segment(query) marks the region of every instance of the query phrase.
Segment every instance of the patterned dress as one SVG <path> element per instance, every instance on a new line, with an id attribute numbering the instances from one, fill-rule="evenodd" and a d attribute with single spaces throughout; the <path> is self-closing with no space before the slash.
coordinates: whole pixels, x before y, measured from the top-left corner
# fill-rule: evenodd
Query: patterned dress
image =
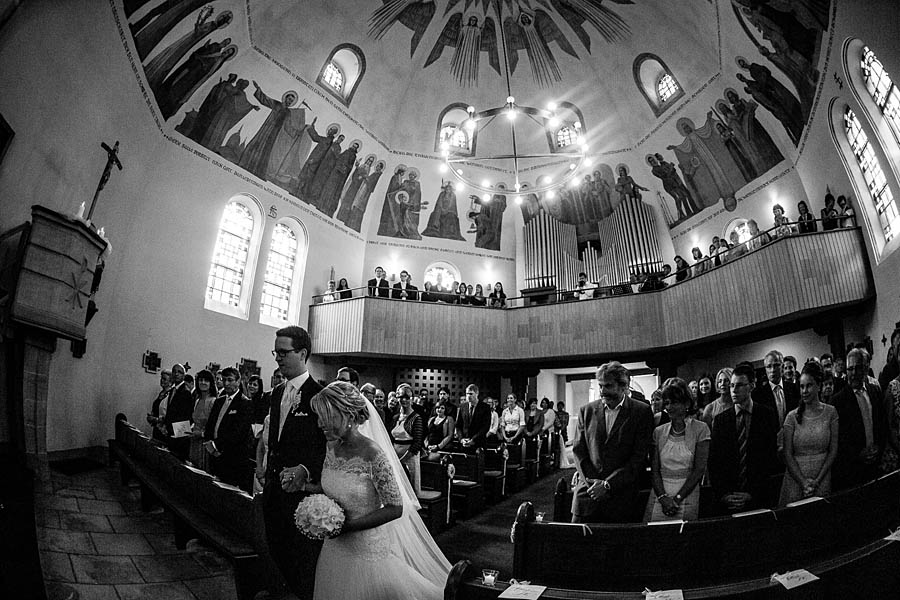
<path id="1" fill-rule="evenodd" d="M 792 435 L 793 453 L 804 478 L 817 478 L 828 454 L 831 440 L 831 422 L 838 420 L 838 413 L 832 405 L 824 405 L 823 411 L 817 416 L 812 416 L 807 413 L 803 416 L 802 423 L 797 424 L 797 409 L 790 411 L 785 420 L 783 432 L 785 436 Z M 789 503 L 803 499 L 803 487 L 786 470 L 783 481 L 778 506 L 784 506 Z M 817 495 L 825 496 L 831 493 L 831 475 L 829 471 L 820 482 Z"/>

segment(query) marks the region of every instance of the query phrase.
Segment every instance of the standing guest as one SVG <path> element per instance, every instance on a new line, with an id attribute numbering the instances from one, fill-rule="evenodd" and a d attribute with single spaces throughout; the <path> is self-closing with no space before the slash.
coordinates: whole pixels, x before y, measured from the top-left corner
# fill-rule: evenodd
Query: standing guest
<path id="1" fill-rule="evenodd" d="M 890 381 L 900 374 L 900 326 L 892 332 L 885 365 L 879 374 L 878 381 L 882 390 L 887 391 Z"/>
<path id="2" fill-rule="evenodd" d="M 562 401 L 557 401 L 556 418 L 554 425 L 555 430 L 560 434 L 564 444 L 568 441 L 568 427 L 570 419 L 570 414 L 565 409 L 565 403 Z"/>
<path id="3" fill-rule="evenodd" d="M 498 281 L 495 283 L 494 288 L 488 298 L 489 303 L 492 308 L 506 308 L 506 295 L 504 292 L 502 283 Z"/>
<path id="4" fill-rule="evenodd" d="M 821 211 L 821 217 L 824 231 L 832 230 L 838 228 L 838 213 L 835 207 L 835 197 L 830 193 L 826 193 L 824 200 L 824 207 Z"/>
<path id="5" fill-rule="evenodd" d="M 885 385 L 885 401 L 887 412 L 888 431 L 886 444 L 881 463 L 881 472 L 888 473 L 900 468 L 900 374 Z"/>
<path id="6" fill-rule="evenodd" d="M 747 364 L 740 364 L 734 368 L 731 380 L 731 394 L 735 409 L 722 412 L 713 421 L 708 466 L 710 479 L 716 498 L 725 512 L 730 513 L 771 506 L 775 499 L 770 497 L 768 484 L 769 478 L 780 470 L 776 439 L 779 428 L 778 417 L 773 408 L 757 403 L 752 399 L 755 377 L 752 367 Z"/>
<path id="7" fill-rule="evenodd" d="M 712 379 L 708 373 L 703 373 L 699 379 L 695 405 L 698 412 L 703 410 L 704 408 L 715 400 L 716 396 L 713 390 Z"/>
<path id="8" fill-rule="evenodd" d="M 392 390 L 388 393 L 387 397 L 385 414 L 387 419 L 386 423 L 389 423 L 391 419 L 399 410 L 399 402 L 396 395 L 396 392 Z"/>
<path id="9" fill-rule="evenodd" d="M 220 368 L 219 370 L 217 365 L 214 374 L 216 386 L 217 390 L 222 390 L 224 386 L 223 385 L 223 379 L 222 374 Z"/>
<path id="10" fill-rule="evenodd" d="M 311 407 L 310 401 L 322 388 L 308 372 L 306 366 L 311 347 L 310 336 L 302 327 L 290 326 L 277 330 L 273 352 L 280 371 L 287 381 L 273 390 L 270 412 L 267 465 L 263 498 L 263 512 L 267 541 L 270 552 L 292 592 L 303 600 L 312 599 L 316 565 L 322 542 L 309 539 L 301 534 L 294 524 L 294 512 L 298 504 L 308 493 L 308 487 L 319 484 L 326 450 L 326 442 L 316 414 Z"/>
<path id="11" fill-rule="evenodd" d="M 692 255 L 694 262 L 692 269 L 692 276 L 695 277 L 707 271 L 710 267 L 710 263 L 707 259 L 707 257 L 703 255 L 699 247 L 694 247 L 692 250 Z"/>
<path id="12" fill-rule="evenodd" d="M 441 386 L 438 389 L 438 402 L 443 402 L 446 406 L 447 415 L 451 417 L 456 421 L 458 418 L 458 405 L 451 400 L 449 387 Z"/>
<path id="13" fill-rule="evenodd" d="M 268 399 L 265 395 L 263 389 L 263 383 L 260 376 L 254 374 L 249 377 L 247 381 L 247 392 L 252 405 L 252 423 L 257 424 L 261 426 L 268 412 L 269 407 L 266 403 Z"/>
<path id="14" fill-rule="evenodd" d="M 483 286 L 480 284 L 476 284 L 474 287 L 474 294 L 469 302 L 474 306 L 479 306 L 483 307 L 487 305 L 487 299 L 483 293 Z"/>
<path id="15" fill-rule="evenodd" d="M 484 401 L 490 410 L 489 414 L 491 421 L 486 437 L 486 444 L 493 448 L 498 447 L 500 442 L 500 432 L 499 434 L 500 422 L 499 413 L 497 410 L 497 400 L 489 396 Z"/>
<path id="16" fill-rule="evenodd" d="M 747 221 L 747 225 L 751 238 L 746 243 L 748 252 L 751 252 L 770 242 L 771 238 L 767 232 L 760 232 L 758 225 L 755 220 L 751 219 Z"/>
<path id="17" fill-rule="evenodd" d="M 468 300 L 466 295 L 467 289 L 467 284 L 464 282 L 459 282 L 458 287 L 456 290 L 457 296 L 456 304 L 468 304 Z"/>
<path id="18" fill-rule="evenodd" d="M 820 392 L 820 398 L 823 403 L 833 405 L 833 398 L 835 386 L 834 385 L 834 380 L 830 373 L 825 373 Z"/>
<path id="19" fill-rule="evenodd" d="M 683 379 L 671 378 L 664 383 L 661 391 L 664 405 L 671 421 L 655 428 L 653 432 L 653 447 L 651 451 L 651 476 L 653 493 L 648 500 L 644 521 L 659 521 L 669 519 L 696 520 L 699 515 L 700 482 L 706 471 L 710 440 L 710 431 L 705 423 L 690 416 L 695 412 L 689 391 Z"/>
<path id="20" fill-rule="evenodd" d="M 161 370 L 160 375 L 159 384 L 161 389 L 151 406 L 151 409 L 146 418 L 148 423 L 152 426 L 152 435 L 153 439 L 163 442 L 166 437 L 166 429 L 164 421 L 165 410 L 172 387 L 172 372 L 169 370 Z"/>
<path id="21" fill-rule="evenodd" d="M 428 460 L 440 460 L 439 452 L 446 450 L 450 443 L 452 442 L 455 429 L 455 422 L 453 418 L 447 415 L 447 404 L 439 401 L 435 407 L 435 415 L 429 419 L 427 427 L 427 449 L 429 453 Z"/>
<path id="22" fill-rule="evenodd" d="M 675 278 L 677 282 L 681 282 L 691 277 L 691 269 L 687 262 L 680 256 L 675 256 L 674 260 L 676 268 L 676 274 Z"/>
<path id="23" fill-rule="evenodd" d="M 335 380 L 348 382 L 359 388 L 359 373 L 354 369 L 350 367 L 341 367 L 337 372 Z"/>
<path id="24" fill-rule="evenodd" d="M 785 213 L 784 209 L 780 204 L 776 203 L 773 207 L 775 234 L 778 238 L 790 235 L 793 233 L 793 229 L 790 224 L 790 222 Z"/>
<path id="25" fill-rule="evenodd" d="M 578 282 L 574 291 L 575 298 L 580 300 L 593 299 L 595 292 L 595 285 L 588 282 L 588 278 L 586 272 L 580 272 L 578 275 Z"/>
<path id="26" fill-rule="evenodd" d="M 193 376 L 187 373 L 184 378 L 185 387 L 193 394 L 195 387 L 195 381 Z"/>
<path id="27" fill-rule="evenodd" d="M 525 439 L 529 446 L 536 444 L 537 439 L 543 430 L 543 414 L 539 407 L 539 402 L 537 398 L 533 397 L 529 399 L 527 410 L 525 411 L 526 427 L 524 434 Z"/>
<path id="28" fill-rule="evenodd" d="M 340 299 L 351 298 L 353 293 L 349 286 L 348 282 L 346 278 L 341 278 L 338 283 L 336 290 Z"/>
<path id="29" fill-rule="evenodd" d="M 384 270 L 381 266 L 375 267 L 375 277 L 367 281 L 368 295 L 371 296 L 376 296 L 384 298 L 388 298 L 390 295 L 390 285 L 386 279 Z"/>
<path id="30" fill-rule="evenodd" d="M 195 377 L 196 385 L 193 395 L 195 402 L 192 417 L 192 434 L 189 452 L 189 460 L 196 468 L 210 472 L 209 455 L 203 447 L 203 438 L 211 409 L 218 396 L 218 391 L 215 386 L 215 378 L 209 370 L 200 370 Z"/>
<path id="31" fill-rule="evenodd" d="M 173 387 L 170 392 L 163 420 L 166 426 L 166 443 L 172 453 L 182 461 L 187 460 L 190 446 L 190 435 L 183 435 L 176 437 L 173 427 L 174 423 L 189 423 L 193 412 L 194 400 L 184 381 L 186 371 L 184 366 L 176 363 L 172 368 Z"/>
<path id="32" fill-rule="evenodd" d="M 601 398 L 581 407 L 573 447 L 578 479 L 573 491 L 572 522 L 608 522 L 621 523 L 629 521 L 637 501 L 637 480 L 646 463 L 653 427 L 653 417 L 649 405 L 627 397 L 631 375 L 621 363 L 614 361 L 602 365 L 598 370 L 596 378 Z"/>
<path id="33" fill-rule="evenodd" d="M 652 391 L 650 405 L 654 418 L 654 428 L 668 421 L 668 415 L 664 412 L 661 388 Z"/>
<path id="34" fill-rule="evenodd" d="M 798 223 L 799 233 L 813 233 L 817 231 L 817 224 L 815 218 L 809 210 L 806 202 L 801 200 L 798 204 L 798 213 L 799 211 Z"/>
<path id="35" fill-rule="evenodd" d="M 855 226 L 855 213 L 850 200 L 843 195 L 839 195 L 837 199 L 838 206 L 840 207 L 840 214 L 839 227 L 845 228 Z"/>
<path id="36" fill-rule="evenodd" d="M 798 407 L 800 394 L 799 388 L 796 384 L 786 381 L 783 376 L 784 357 L 779 350 L 771 350 L 765 355 L 764 366 L 766 371 L 767 381 L 753 390 L 753 401 L 765 405 L 775 410 L 778 417 L 779 430 L 783 424 L 788 412 Z"/>
<path id="37" fill-rule="evenodd" d="M 835 393 L 833 400 L 840 422 L 837 458 L 834 465 L 833 486 L 836 491 L 860 485 L 872 480 L 880 474 L 879 467 L 888 434 L 887 418 L 882 396 L 878 389 L 867 381 L 869 362 L 868 352 L 859 348 L 854 348 L 847 355 L 846 364 L 848 379 L 847 385 Z"/>
<path id="38" fill-rule="evenodd" d="M 322 303 L 328 303 L 333 302 L 339 298 L 336 288 L 334 280 L 328 280 L 326 292 L 322 296 Z"/>
<path id="39" fill-rule="evenodd" d="M 731 246 L 728 250 L 727 256 L 727 260 L 730 261 L 734 260 L 747 253 L 748 251 L 746 244 L 741 242 L 737 231 L 732 231 L 730 235 Z"/>
<path id="40" fill-rule="evenodd" d="M 375 408 L 384 423 L 384 416 L 383 411 L 381 411 L 375 403 L 375 395 L 376 389 L 374 384 L 368 382 L 359 386 L 359 390 L 363 397 L 365 397 Z"/>
<path id="41" fill-rule="evenodd" d="M 400 273 L 400 282 L 394 284 L 392 292 L 392 298 L 402 300 L 419 300 L 418 288 L 412 284 L 409 272 L 403 269 Z"/>
<path id="42" fill-rule="evenodd" d="M 380 388 L 376 388 L 373 397 L 373 403 L 379 416 L 385 424 L 389 422 L 385 392 Z"/>
<path id="43" fill-rule="evenodd" d="M 485 448 L 486 436 L 491 424 L 490 408 L 483 402 L 479 402 L 479 387 L 471 383 L 466 389 L 465 401 L 459 408 L 456 424 L 456 434 L 464 451 L 469 451 L 473 452 L 479 448 Z"/>
<path id="44" fill-rule="evenodd" d="M 836 385 L 847 385 L 846 363 L 844 357 L 840 356 L 833 357 L 832 374 L 836 381 Z"/>
<path id="45" fill-rule="evenodd" d="M 787 415 L 784 425 L 784 459 L 786 468 L 778 506 L 784 506 L 792 502 L 813 496 L 828 496 L 831 491 L 831 469 L 838 452 L 839 418 L 835 407 L 822 403 L 819 395 L 825 372 L 818 363 L 809 362 L 803 367 L 800 377 L 801 404 Z"/>
<path id="46" fill-rule="evenodd" d="M 785 381 L 791 383 L 799 385 L 799 380 L 800 374 L 797 368 L 797 360 L 794 356 L 786 355 L 783 360 L 782 374 Z"/>
<path id="47" fill-rule="evenodd" d="M 422 416 L 414 410 L 412 402 L 413 392 L 410 385 L 405 383 L 399 385 L 396 391 L 400 409 L 393 417 L 388 429 L 390 434 L 394 449 L 401 462 L 407 469 L 410 481 L 416 494 L 421 494 L 421 484 L 420 453 L 424 447 L 425 439 L 425 426 Z"/>
<path id="48" fill-rule="evenodd" d="M 269 435 L 269 430 L 270 418 L 267 414 L 264 420 L 263 427 L 258 438 L 255 453 L 255 468 L 252 492 L 254 496 L 263 492 L 265 487 L 265 476 L 267 468 L 267 463 L 268 447 L 267 442 Z"/>
<path id="49" fill-rule="evenodd" d="M 716 376 L 716 390 L 718 397 L 704 408 L 701 419 L 712 429 L 712 425 L 716 416 L 722 412 L 728 410 L 733 410 L 733 404 L 730 392 L 731 378 L 733 370 L 727 367 L 720 370 Z"/>
<path id="50" fill-rule="evenodd" d="M 210 412 L 204 435 L 204 447 L 210 456 L 211 473 L 224 482 L 241 488 L 248 492 L 252 491 L 251 473 L 248 461 L 248 443 L 252 436 L 250 426 L 253 414 L 253 406 L 250 400 L 241 393 L 241 375 L 234 367 L 228 367 L 223 370 L 224 391 L 216 400 Z"/>
<path id="51" fill-rule="evenodd" d="M 556 418 L 556 414 L 552 407 L 552 403 L 548 398 L 544 397 L 540 403 L 543 421 L 542 433 L 547 433 L 553 430 Z"/>
<path id="52" fill-rule="evenodd" d="M 691 380 L 688 384 L 689 391 L 691 395 L 692 402 L 696 402 L 699 391 L 699 384 L 697 380 Z"/>
<path id="53" fill-rule="evenodd" d="M 526 423 L 525 411 L 517 405 L 515 394 L 509 393 L 506 399 L 506 405 L 500 417 L 501 423 L 501 433 L 503 441 L 508 445 L 515 445 L 522 439 L 525 433 Z"/>

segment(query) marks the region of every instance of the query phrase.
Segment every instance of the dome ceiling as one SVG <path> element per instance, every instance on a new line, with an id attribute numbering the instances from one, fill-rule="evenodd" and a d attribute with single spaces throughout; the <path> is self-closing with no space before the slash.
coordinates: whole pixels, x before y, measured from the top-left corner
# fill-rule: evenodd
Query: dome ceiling
<path id="1" fill-rule="evenodd" d="M 365 72 L 346 111 L 392 150 L 435 154 L 435 131 L 440 115 L 450 104 L 473 105 L 479 110 L 502 105 L 510 93 L 520 105 L 543 107 L 550 102 L 569 102 L 579 109 L 594 153 L 629 148 L 652 130 L 654 112 L 640 92 L 633 73 L 636 58 L 648 52 L 662 60 L 688 95 L 720 71 L 717 8 L 707 0 L 691 0 L 675 3 L 662 0 L 425 0 L 341 0 L 325 3 L 291 3 L 278 0 L 252 0 L 249 5 L 251 43 L 291 72 L 313 83 L 336 46 L 352 43 L 364 54 Z M 547 148 L 545 132 L 526 128 L 522 135 Z"/>

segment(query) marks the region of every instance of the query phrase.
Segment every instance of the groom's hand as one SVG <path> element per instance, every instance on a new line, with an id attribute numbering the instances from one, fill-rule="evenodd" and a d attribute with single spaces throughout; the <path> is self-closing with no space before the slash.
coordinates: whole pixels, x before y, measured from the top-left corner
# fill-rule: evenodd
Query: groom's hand
<path id="1" fill-rule="evenodd" d="M 281 486 L 284 491 L 290 493 L 301 491 L 307 482 L 308 478 L 308 471 L 301 465 L 296 465 L 298 466 L 285 468 L 280 473 Z"/>

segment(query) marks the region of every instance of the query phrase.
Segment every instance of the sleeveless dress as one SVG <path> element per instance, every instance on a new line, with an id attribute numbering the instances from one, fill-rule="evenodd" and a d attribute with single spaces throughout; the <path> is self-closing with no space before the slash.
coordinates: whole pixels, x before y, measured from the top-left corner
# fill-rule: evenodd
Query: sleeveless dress
<path id="1" fill-rule="evenodd" d="M 383 600 L 404 599 L 439 600 L 443 598 L 443 582 L 433 582 L 426 579 L 400 556 L 390 542 L 390 522 L 379 527 L 347 533 L 325 540 L 317 565 L 314 599 L 319 600 Z M 340 504 L 348 518 L 357 518 L 378 509 L 384 505 L 401 505 L 401 495 L 387 459 L 380 449 L 372 462 L 360 457 L 345 458 L 337 457 L 329 449 L 325 459 L 321 482 L 325 493 Z"/>
<path id="2" fill-rule="evenodd" d="M 831 423 L 839 418 L 836 409 L 830 405 L 824 405 L 824 409 L 820 415 L 813 417 L 805 413 L 801 424 L 797 424 L 797 410 L 795 409 L 788 413 L 784 426 L 784 435 L 792 434 L 793 454 L 804 477 L 813 478 L 817 477 L 827 457 L 831 440 Z M 778 506 L 782 506 L 803 499 L 802 486 L 786 471 L 783 479 Z M 825 496 L 831 493 L 831 473 L 829 472 L 821 481 L 816 495 Z"/>

